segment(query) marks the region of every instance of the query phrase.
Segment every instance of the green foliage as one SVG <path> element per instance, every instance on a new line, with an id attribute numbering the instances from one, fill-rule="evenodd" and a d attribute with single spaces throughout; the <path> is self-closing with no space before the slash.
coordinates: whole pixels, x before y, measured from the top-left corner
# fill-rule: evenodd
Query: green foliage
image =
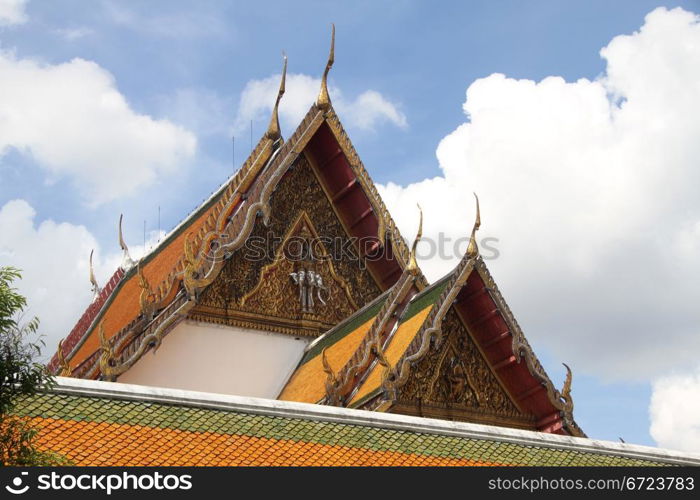
<path id="1" fill-rule="evenodd" d="M 22 314 L 27 304 L 26 299 L 12 287 L 13 281 L 21 278 L 20 270 L 10 267 L 0 267 L 0 465 L 66 465 L 67 460 L 53 453 L 39 451 L 35 444 L 37 432 L 30 424 L 29 420 L 12 415 L 12 411 L 18 398 L 32 396 L 38 391 L 53 386 L 55 381 L 44 365 L 36 361 L 44 344 L 41 339 L 35 340 L 40 321 L 36 318 L 22 324 Z"/>

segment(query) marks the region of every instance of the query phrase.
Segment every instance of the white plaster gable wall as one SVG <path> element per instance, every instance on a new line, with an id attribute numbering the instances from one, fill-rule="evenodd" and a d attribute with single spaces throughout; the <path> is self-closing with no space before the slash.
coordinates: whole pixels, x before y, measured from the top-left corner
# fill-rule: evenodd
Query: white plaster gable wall
<path id="1" fill-rule="evenodd" d="M 242 328 L 185 321 L 166 336 L 158 351 L 146 353 L 140 360 L 117 380 L 122 383 L 266 398 L 276 398 L 302 356 L 309 339 Z"/>

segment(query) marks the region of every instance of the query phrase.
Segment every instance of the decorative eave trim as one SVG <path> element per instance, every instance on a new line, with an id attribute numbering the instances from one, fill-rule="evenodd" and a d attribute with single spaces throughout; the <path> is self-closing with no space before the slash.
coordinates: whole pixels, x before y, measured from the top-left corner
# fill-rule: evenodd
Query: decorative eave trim
<path id="1" fill-rule="evenodd" d="M 393 369 L 387 368 L 382 384 L 383 394 L 382 398 L 388 401 L 396 401 L 398 389 L 406 384 L 413 366 L 427 354 L 432 347 L 438 349 L 442 342 L 443 336 L 441 328 L 443 319 L 474 268 L 475 259 L 465 255 L 455 269 L 447 285 L 433 306 L 428 315 L 404 353 L 399 359 Z"/>
<path id="2" fill-rule="evenodd" d="M 483 281 L 487 291 L 497 307 L 501 315 L 505 321 L 512 336 L 512 351 L 518 361 L 524 359 L 529 372 L 537 380 L 544 385 L 549 400 L 553 407 L 561 412 L 564 426 L 568 432 L 575 436 L 585 437 L 585 434 L 575 421 L 573 415 L 574 404 L 566 385 L 570 386 L 570 370 L 564 390 L 560 391 L 556 388 L 535 354 L 511 310 L 498 288 L 483 259 L 479 257 L 476 266 L 476 271 Z"/>
<path id="3" fill-rule="evenodd" d="M 337 406 L 346 404 L 351 398 L 354 390 L 358 388 L 371 366 L 373 361 L 377 360 L 386 368 L 390 367 L 384 355 L 384 350 L 388 335 L 386 331 L 388 326 L 398 322 L 397 309 L 405 303 L 411 290 L 415 288 L 416 275 L 406 270 L 392 288 L 386 300 L 378 312 L 369 330 L 348 362 L 335 374 L 327 363 L 325 356 L 325 348 L 322 352 L 324 368 L 327 376 L 325 404 Z"/>
<path id="4" fill-rule="evenodd" d="M 369 175 L 334 109 L 332 103 L 324 114 L 325 121 L 334 135 L 341 149 L 367 196 L 377 218 L 379 227 L 377 237 L 384 244 L 388 236 L 395 255 L 398 259 L 402 269 L 406 269 L 410 261 L 410 251 L 399 230 L 379 194 L 374 183 Z M 421 290 L 430 284 L 419 269 L 416 281 Z"/>
<path id="5" fill-rule="evenodd" d="M 689 453 L 645 446 L 544 433 L 510 428 L 409 416 L 277 400 L 217 394 L 107 382 L 57 377 L 57 385 L 46 392 L 87 397 L 133 401 L 227 411 L 251 414 L 353 425 L 507 443 L 528 446 L 593 453 L 603 455 L 661 462 L 666 464 L 700 466 L 700 454 Z"/>

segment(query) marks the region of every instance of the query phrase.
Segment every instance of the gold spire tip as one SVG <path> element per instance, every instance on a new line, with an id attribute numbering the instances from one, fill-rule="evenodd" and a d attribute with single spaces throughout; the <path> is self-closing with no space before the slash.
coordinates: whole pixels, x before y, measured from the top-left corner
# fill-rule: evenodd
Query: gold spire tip
<path id="1" fill-rule="evenodd" d="M 413 243 L 410 253 L 409 262 L 407 269 L 411 274 L 416 275 L 418 272 L 418 266 L 416 258 L 417 245 L 422 237 L 423 225 L 423 213 L 420 205 L 418 203 L 417 205 L 420 214 L 418 231 Z"/>
<path id="2" fill-rule="evenodd" d="M 332 33 L 329 57 L 322 77 L 320 92 L 316 103 L 319 108 L 324 110 L 330 107 L 330 99 L 327 86 L 327 76 L 334 62 L 335 31 L 335 26 L 332 22 Z"/>
<path id="3" fill-rule="evenodd" d="M 476 233 L 479 229 L 481 224 L 480 213 L 479 201 L 478 197 L 475 192 L 474 194 L 476 201 L 476 217 L 467 250 L 467 256 L 470 258 L 475 258 L 479 253 L 478 246 L 476 240 Z"/>
<path id="4" fill-rule="evenodd" d="M 281 137 L 281 131 L 279 123 L 278 110 L 281 99 L 285 92 L 287 65 L 287 56 L 283 51 L 283 61 L 284 59 L 282 74 L 277 97 L 274 105 L 270 122 L 265 136 L 270 139 L 275 140 Z"/>

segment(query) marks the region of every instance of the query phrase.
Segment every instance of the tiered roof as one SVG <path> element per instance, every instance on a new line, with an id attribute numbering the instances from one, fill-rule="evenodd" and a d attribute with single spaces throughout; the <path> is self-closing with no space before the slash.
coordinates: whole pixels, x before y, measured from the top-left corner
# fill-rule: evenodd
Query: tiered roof
<path id="1" fill-rule="evenodd" d="M 573 417 L 570 370 L 563 388 L 558 391 L 535 356 L 478 252 L 475 235 L 480 224 L 477 199 L 477 218 L 466 255 L 451 273 L 429 287 L 420 271 L 341 124 L 328 97 L 326 78 L 334 57 L 332 48 L 319 97 L 286 143 L 280 133 L 276 109 L 284 90 L 284 71 L 270 126 L 240 170 L 135 266 L 118 270 L 66 339 L 48 366 L 55 372 L 79 378 L 115 380 L 149 351 L 157 349 L 168 333 L 196 309 L 204 292 L 215 282 L 230 257 L 244 245 L 258 219 L 266 223 L 271 218 L 271 196 L 300 157 L 307 159 L 348 236 L 373 242 L 359 251 L 361 256 L 374 255 L 365 262 L 380 294 L 313 342 L 278 398 L 284 400 L 493 423 L 553 433 L 584 436 Z M 440 390 L 444 399 L 469 393 L 475 402 L 471 406 L 446 404 L 436 406 L 429 400 L 439 376 L 449 380 Z M 469 355 L 475 364 L 467 366 L 460 356 Z M 476 365 L 478 375 L 465 373 Z"/>

